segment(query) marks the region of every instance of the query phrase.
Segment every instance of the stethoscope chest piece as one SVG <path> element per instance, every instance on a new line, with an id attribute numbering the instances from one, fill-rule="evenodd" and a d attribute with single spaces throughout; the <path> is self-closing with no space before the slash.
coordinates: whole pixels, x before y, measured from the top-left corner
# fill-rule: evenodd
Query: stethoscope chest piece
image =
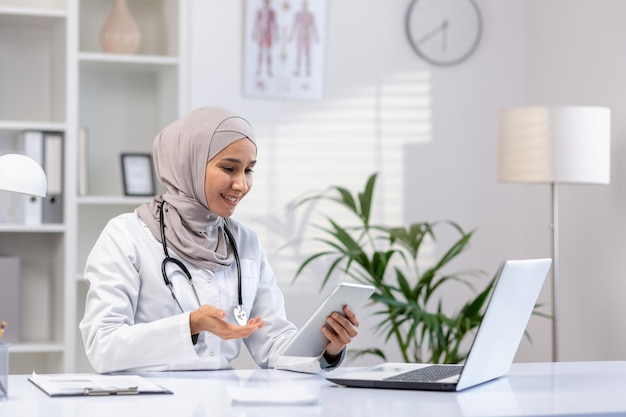
<path id="1" fill-rule="evenodd" d="M 245 326 L 247 323 L 247 314 L 244 309 L 242 305 L 237 305 L 239 306 L 234 307 L 233 311 L 235 320 L 239 326 Z"/>

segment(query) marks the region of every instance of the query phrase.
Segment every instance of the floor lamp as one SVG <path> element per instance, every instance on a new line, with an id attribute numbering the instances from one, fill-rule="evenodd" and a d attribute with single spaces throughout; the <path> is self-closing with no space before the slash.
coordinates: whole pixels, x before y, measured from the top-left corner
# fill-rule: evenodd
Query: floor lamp
<path id="1" fill-rule="evenodd" d="M 553 107 L 535 106 L 509 108 L 500 110 L 499 119 L 498 179 L 504 182 L 543 183 L 551 185 L 552 207 L 552 350 L 553 361 L 558 361 L 558 281 L 559 277 L 558 248 L 558 184 L 608 184 L 610 180 L 610 109 L 602 107 L 580 106 L 561 106 Z"/>

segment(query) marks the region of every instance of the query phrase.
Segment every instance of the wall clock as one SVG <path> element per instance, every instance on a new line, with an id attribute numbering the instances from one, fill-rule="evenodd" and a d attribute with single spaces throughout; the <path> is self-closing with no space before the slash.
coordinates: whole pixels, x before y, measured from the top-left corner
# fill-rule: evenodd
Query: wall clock
<path id="1" fill-rule="evenodd" d="M 412 0 L 407 10 L 405 24 L 407 36 L 411 46 L 418 56 L 431 64 L 439 66 L 450 66 L 458 64 L 469 58 L 475 51 L 482 37 L 482 18 L 480 10 L 475 0 Z"/>

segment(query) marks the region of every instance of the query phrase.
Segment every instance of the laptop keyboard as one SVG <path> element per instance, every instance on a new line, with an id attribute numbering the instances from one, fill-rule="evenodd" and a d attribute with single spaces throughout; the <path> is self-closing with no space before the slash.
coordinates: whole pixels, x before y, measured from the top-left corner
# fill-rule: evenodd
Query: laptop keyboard
<path id="1" fill-rule="evenodd" d="M 395 375 L 391 377 L 385 378 L 385 380 L 392 381 L 424 382 L 432 382 L 460 374 L 463 367 L 463 365 L 434 365 L 422 368 Z"/>

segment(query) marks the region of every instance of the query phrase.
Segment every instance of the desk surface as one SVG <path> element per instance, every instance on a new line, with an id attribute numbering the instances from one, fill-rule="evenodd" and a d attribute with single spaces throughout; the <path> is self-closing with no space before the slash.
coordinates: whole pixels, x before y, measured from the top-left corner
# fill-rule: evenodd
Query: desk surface
<path id="1" fill-rule="evenodd" d="M 626 361 L 609 362 L 540 363 L 532 364 L 514 364 L 508 376 L 459 393 L 428 392 L 343 388 L 328 382 L 321 376 L 271 370 L 249 370 L 154 373 L 142 375 L 173 391 L 175 395 L 156 395 L 50 398 L 27 380 L 28 375 L 9 375 L 9 399 L 0 403 L 0 417 L 12 417 L 83 416 L 87 417 L 164 416 L 188 417 L 195 416 L 264 416 L 281 417 L 334 416 L 338 417 L 473 416 L 620 415 L 626 415 Z M 226 387 L 258 387 L 280 390 L 295 384 L 319 394 L 319 404 L 304 406 L 266 406 L 232 405 Z"/>

